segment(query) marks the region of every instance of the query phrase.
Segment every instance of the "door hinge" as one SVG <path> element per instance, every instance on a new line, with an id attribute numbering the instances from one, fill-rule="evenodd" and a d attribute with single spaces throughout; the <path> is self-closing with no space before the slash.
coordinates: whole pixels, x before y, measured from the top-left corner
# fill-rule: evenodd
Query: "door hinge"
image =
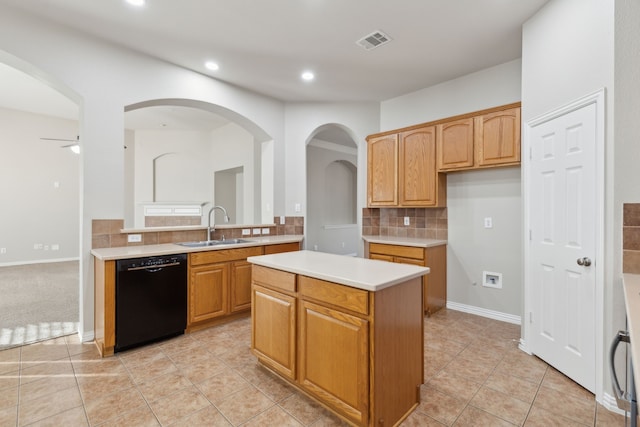
<path id="1" fill-rule="evenodd" d="M 529 150 L 530 154 L 530 160 L 532 160 L 532 148 L 531 146 Z"/>
<path id="2" fill-rule="evenodd" d="M 533 312 L 530 311 L 529 314 L 529 323 L 533 323 Z"/>
<path id="3" fill-rule="evenodd" d="M 530 228 L 529 233 L 529 240 L 532 241 L 532 231 Z"/>

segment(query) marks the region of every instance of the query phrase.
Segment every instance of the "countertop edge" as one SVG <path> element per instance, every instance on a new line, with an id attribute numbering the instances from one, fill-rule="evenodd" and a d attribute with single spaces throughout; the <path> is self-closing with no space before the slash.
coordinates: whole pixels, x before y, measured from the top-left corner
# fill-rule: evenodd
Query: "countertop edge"
<path id="1" fill-rule="evenodd" d="M 229 245 L 192 248 L 179 245 L 175 243 L 171 243 L 152 245 L 127 246 L 121 247 L 91 249 L 90 253 L 97 259 L 103 261 L 123 259 L 186 253 L 242 248 L 288 243 L 301 242 L 305 237 L 301 235 L 282 235 L 281 236 L 259 237 L 246 238 L 251 242 Z"/>
<path id="2" fill-rule="evenodd" d="M 405 237 L 385 236 L 363 235 L 362 238 L 365 242 L 370 243 L 392 244 L 393 245 L 406 246 L 421 247 L 425 248 L 445 245 L 449 244 L 447 240 L 437 239 L 429 239 Z"/>
<path id="3" fill-rule="evenodd" d="M 634 370 L 634 380 L 637 388 L 640 383 L 640 274 L 623 273 L 623 286 L 629 336 L 630 336 L 631 357 Z"/>
<path id="4" fill-rule="evenodd" d="M 415 278 L 421 277 L 430 273 L 430 268 L 406 264 L 396 264 L 383 261 L 310 251 L 300 251 L 298 252 L 249 257 L 247 261 L 253 264 L 327 281 L 359 289 L 375 292 Z M 346 275 L 343 269 L 341 274 L 332 274 L 327 267 L 322 268 L 323 262 L 314 263 L 313 268 L 306 262 L 288 263 L 282 258 L 310 256 L 315 257 L 341 257 L 333 259 L 348 262 L 352 258 L 354 265 L 361 263 L 369 263 L 373 265 L 384 266 L 385 270 L 394 269 L 402 272 L 393 278 L 380 282 L 378 276 L 372 275 L 373 279 L 365 280 L 356 278 L 352 268 Z M 331 272 L 340 271 L 340 266 L 331 263 Z M 312 259 L 308 261 L 316 261 Z"/>

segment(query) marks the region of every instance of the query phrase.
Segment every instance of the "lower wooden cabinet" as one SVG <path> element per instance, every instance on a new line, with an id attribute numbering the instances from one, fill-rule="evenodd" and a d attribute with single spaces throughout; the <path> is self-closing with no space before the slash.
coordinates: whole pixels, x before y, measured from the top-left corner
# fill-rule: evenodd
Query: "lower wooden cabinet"
<path id="1" fill-rule="evenodd" d="M 230 290 L 230 312 L 244 311 L 250 309 L 251 303 L 251 264 L 244 260 L 240 261 L 235 261 L 231 263 Z"/>
<path id="2" fill-rule="evenodd" d="M 290 379 L 294 380 L 296 371 L 296 347 L 295 343 L 296 325 L 296 298 L 292 296 L 254 284 L 252 292 L 253 304 L 252 323 L 260 328 L 252 327 L 252 347 L 255 354 L 262 358 L 269 367 Z"/>
<path id="3" fill-rule="evenodd" d="M 187 331 L 193 331 L 223 321 L 229 316 L 249 311 L 251 306 L 251 265 L 246 261 L 247 257 L 261 255 L 265 252 L 262 246 L 237 248 L 210 251 L 194 252 L 189 254 L 188 309 Z"/>
<path id="4" fill-rule="evenodd" d="M 423 304 L 425 313 L 430 315 L 446 306 L 447 293 L 446 264 L 446 245 L 427 247 L 428 248 L 375 243 L 369 243 L 369 258 L 392 262 L 425 266 L 430 267 L 430 274 L 423 276 Z"/>
<path id="5" fill-rule="evenodd" d="M 423 381 L 423 325 L 422 304 L 417 296 L 421 295 L 421 279 L 417 278 L 376 292 L 372 292 L 284 271 L 254 265 L 252 277 L 252 350 L 260 362 L 352 424 L 360 426 L 396 425 L 419 403 L 419 388 Z"/>
<path id="6" fill-rule="evenodd" d="M 191 324 L 208 320 L 228 314 L 228 279 L 229 265 L 226 263 L 218 263 L 195 266 L 190 269 L 188 291 L 189 300 L 188 315 L 188 324 Z"/>
<path id="7" fill-rule="evenodd" d="M 369 346 L 368 335 L 368 320 L 334 309 L 303 300 L 299 304 L 300 319 L 299 382 L 306 391 L 327 402 L 350 419 L 360 422 L 366 421 L 368 417 L 369 366 L 368 353 Z"/>

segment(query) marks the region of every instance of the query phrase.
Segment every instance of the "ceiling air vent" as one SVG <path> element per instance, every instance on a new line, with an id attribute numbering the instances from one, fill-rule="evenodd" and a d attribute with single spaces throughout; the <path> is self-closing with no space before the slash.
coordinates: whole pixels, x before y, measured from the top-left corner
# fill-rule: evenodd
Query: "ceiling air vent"
<path id="1" fill-rule="evenodd" d="M 356 42 L 360 46 L 367 50 L 371 50 L 377 47 L 387 43 L 391 41 L 391 38 L 380 30 L 378 30 L 364 37 Z"/>

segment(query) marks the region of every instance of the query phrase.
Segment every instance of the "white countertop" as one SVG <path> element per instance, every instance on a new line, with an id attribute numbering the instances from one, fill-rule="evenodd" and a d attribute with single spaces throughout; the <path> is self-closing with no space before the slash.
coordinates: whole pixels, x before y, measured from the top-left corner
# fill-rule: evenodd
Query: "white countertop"
<path id="1" fill-rule="evenodd" d="M 429 273 L 430 268 L 406 264 L 393 263 L 389 262 L 313 251 L 299 251 L 268 255 L 248 257 L 249 262 L 266 267 L 277 269 L 370 291 L 377 291 Z"/>
<path id="2" fill-rule="evenodd" d="M 417 238 L 403 237 L 385 236 L 363 235 L 362 238 L 368 243 L 376 243 L 398 245 L 403 246 L 428 247 L 447 245 L 447 240 L 431 239 Z"/>
<path id="3" fill-rule="evenodd" d="M 112 260 L 164 255 L 205 251 L 220 250 L 247 247 L 268 245 L 286 243 L 298 242 L 302 241 L 304 236 L 300 235 L 274 235 L 272 236 L 252 237 L 244 239 L 251 242 L 228 245 L 214 246 L 191 248 L 172 243 L 152 245 L 144 245 L 120 247 L 92 249 L 91 254 L 99 260 Z"/>
<path id="4" fill-rule="evenodd" d="M 628 328 L 630 338 L 631 354 L 632 363 L 634 368 L 634 378 L 637 389 L 640 382 L 640 274 L 623 274 L 623 285 Z"/>

